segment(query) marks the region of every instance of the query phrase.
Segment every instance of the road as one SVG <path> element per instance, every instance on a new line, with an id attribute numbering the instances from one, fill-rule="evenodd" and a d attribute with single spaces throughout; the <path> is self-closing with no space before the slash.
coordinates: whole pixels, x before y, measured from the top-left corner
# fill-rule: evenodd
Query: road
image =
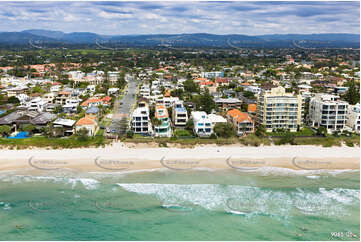
<path id="1" fill-rule="evenodd" d="M 128 87 L 126 93 L 123 97 L 122 100 L 116 100 L 116 102 L 114 105 L 116 110 L 114 111 L 113 115 L 113 119 L 109 127 L 110 132 L 113 133 L 118 133 L 121 127 L 120 128 L 121 124 L 123 118 L 126 118 L 127 122 L 133 105 L 135 104 L 136 100 L 136 95 L 138 88 L 139 82 L 137 79 L 136 81 L 132 81 L 128 83 Z"/>

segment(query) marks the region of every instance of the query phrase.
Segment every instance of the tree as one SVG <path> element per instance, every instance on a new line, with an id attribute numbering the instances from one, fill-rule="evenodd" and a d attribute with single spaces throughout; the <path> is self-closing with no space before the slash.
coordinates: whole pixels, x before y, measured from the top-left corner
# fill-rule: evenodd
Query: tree
<path id="1" fill-rule="evenodd" d="M 258 137 L 264 137 L 266 132 L 266 131 L 263 125 L 259 125 L 256 130 L 255 135 Z"/>
<path id="2" fill-rule="evenodd" d="M 152 124 L 155 126 L 160 126 L 162 123 L 163 122 L 159 119 L 155 117 L 153 117 L 152 120 Z"/>
<path id="3" fill-rule="evenodd" d="M 134 134 L 134 132 L 130 130 L 129 131 L 128 130 L 126 134 L 127 138 L 133 138 Z"/>
<path id="4" fill-rule="evenodd" d="M 208 89 L 206 89 L 203 94 L 200 98 L 200 110 L 202 111 L 206 111 L 204 112 L 209 113 L 213 110 L 211 109 L 215 109 L 216 106 L 212 96 L 210 94 Z"/>
<path id="5" fill-rule="evenodd" d="M 194 125 L 193 120 L 192 119 L 188 119 L 187 123 L 186 121 L 185 129 L 191 131 L 193 131 Z"/>
<path id="6" fill-rule="evenodd" d="M 61 105 L 57 105 L 56 107 L 55 105 L 54 112 L 55 113 L 57 114 L 62 113 L 62 106 Z"/>
<path id="7" fill-rule="evenodd" d="M 355 105 L 355 104 L 359 103 L 360 99 L 359 87 L 355 85 L 355 83 L 356 82 L 352 81 L 347 92 L 345 96 L 346 101 L 348 101 L 351 105 Z"/>
<path id="8" fill-rule="evenodd" d="M 17 104 L 21 103 L 20 102 L 18 98 L 14 96 L 13 96 L 8 99 L 8 103 Z"/>
<path id="9" fill-rule="evenodd" d="M 255 97 L 253 92 L 249 91 L 244 91 L 243 94 L 243 96 L 250 99 L 254 99 Z"/>
<path id="10" fill-rule="evenodd" d="M 214 130 L 218 137 L 227 138 L 229 138 L 236 135 L 234 128 L 230 123 L 216 123 L 214 127 Z"/>
<path id="11" fill-rule="evenodd" d="M 320 126 L 317 130 L 316 135 L 322 136 L 326 136 L 327 134 L 327 130 L 324 126 Z"/>
<path id="12" fill-rule="evenodd" d="M 87 141 L 89 138 L 88 134 L 88 130 L 85 128 L 80 128 L 82 129 L 78 130 L 77 135 L 77 139 L 80 141 Z"/>
<path id="13" fill-rule="evenodd" d="M 184 83 L 184 87 L 185 91 L 192 93 L 195 92 L 199 93 L 199 86 L 192 80 L 186 80 Z"/>
<path id="14" fill-rule="evenodd" d="M 288 144 L 286 143 L 293 145 L 295 144 L 294 139 L 295 139 L 295 135 L 288 131 L 281 137 L 281 138 L 279 142 L 277 143 L 281 145 L 282 144 Z"/>
<path id="15" fill-rule="evenodd" d="M 0 135 L 5 136 L 7 137 L 11 132 L 11 127 L 7 125 L 4 125 L 0 126 Z"/>
<path id="16" fill-rule="evenodd" d="M 30 134 L 34 133 L 33 132 L 36 128 L 34 125 L 30 124 L 26 124 L 25 126 L 24 124 L 23 130 L 29 133 Z"/>

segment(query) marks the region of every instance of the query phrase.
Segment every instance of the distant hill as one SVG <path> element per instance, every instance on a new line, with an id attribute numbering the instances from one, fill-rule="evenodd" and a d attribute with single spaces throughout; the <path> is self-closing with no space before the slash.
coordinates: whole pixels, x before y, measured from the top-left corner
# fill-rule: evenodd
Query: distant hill
<path id="1" fill-rule="evenodd" d="M 217 35 L 204 33 L 186 34 L 178 34 L 130 35 L 100 35 L 89 32 L 80 32 L 66 33 L 58 31 L 34 29 L 19 32 L 0 32 L 0 45 L 8 44 L 15 45 L 28 45 L 30 42 L 39 45 L 77 45 L 81 44 L 114 47 L 152 47 L 161 46 L 173 48 L 190 47 L 223 47 L 240 48 L 251 47 L 280 48 L 356 48 L 360 48 L 360 35 L 356 34 L 279 34 L 252 36 L 238 34 L 222 35 Z"/>

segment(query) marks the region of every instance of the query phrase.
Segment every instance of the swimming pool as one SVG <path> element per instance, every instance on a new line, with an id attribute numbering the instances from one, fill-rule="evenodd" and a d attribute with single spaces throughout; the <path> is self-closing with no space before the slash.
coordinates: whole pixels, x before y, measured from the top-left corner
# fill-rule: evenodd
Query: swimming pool
<path id="1" fill-rule="evenodd" d="M 24 131 L 19 132 L 16 136 L 10 137 L 7 138 L 9 139 L 19 139 L 28 138 L 29 136 L 28 137 L 28 132 Z"/>

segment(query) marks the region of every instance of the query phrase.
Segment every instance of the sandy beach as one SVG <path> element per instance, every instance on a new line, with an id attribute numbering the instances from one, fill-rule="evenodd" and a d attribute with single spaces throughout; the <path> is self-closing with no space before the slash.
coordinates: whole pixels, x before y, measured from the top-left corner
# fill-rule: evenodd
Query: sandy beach
<path id="1" fill-rule="evenodd" d="M 262 167 L 274 167 L 287 168 L 297 170 L 313 170 L 328 169 L 332 170 L 343 169 L 352 169 L 359 170 L 360 166 L 360 147 L 333 147 L 327 148 L 316 146 L 271 146 L 253 147 L 231 146 L 204 146 L 183 149 L 177 148 L 129 148 L 121 143 L 113 143 L 115 144 L 101 148 L 63 149 L 59 150 L 39 149 L 39 148 L 23 150 L 9 150 L 5 149 L 1 150 L 0 161 L 0 171 L 19 170 L 46 170 L 69 169 L 77 171 L 89 171 L 106 172 L 130 170 L 144 170 L 162 168 L 178 170 L 187 170 L 200 168 L 221 169 L 238 169 L 250 170 Z"/>

